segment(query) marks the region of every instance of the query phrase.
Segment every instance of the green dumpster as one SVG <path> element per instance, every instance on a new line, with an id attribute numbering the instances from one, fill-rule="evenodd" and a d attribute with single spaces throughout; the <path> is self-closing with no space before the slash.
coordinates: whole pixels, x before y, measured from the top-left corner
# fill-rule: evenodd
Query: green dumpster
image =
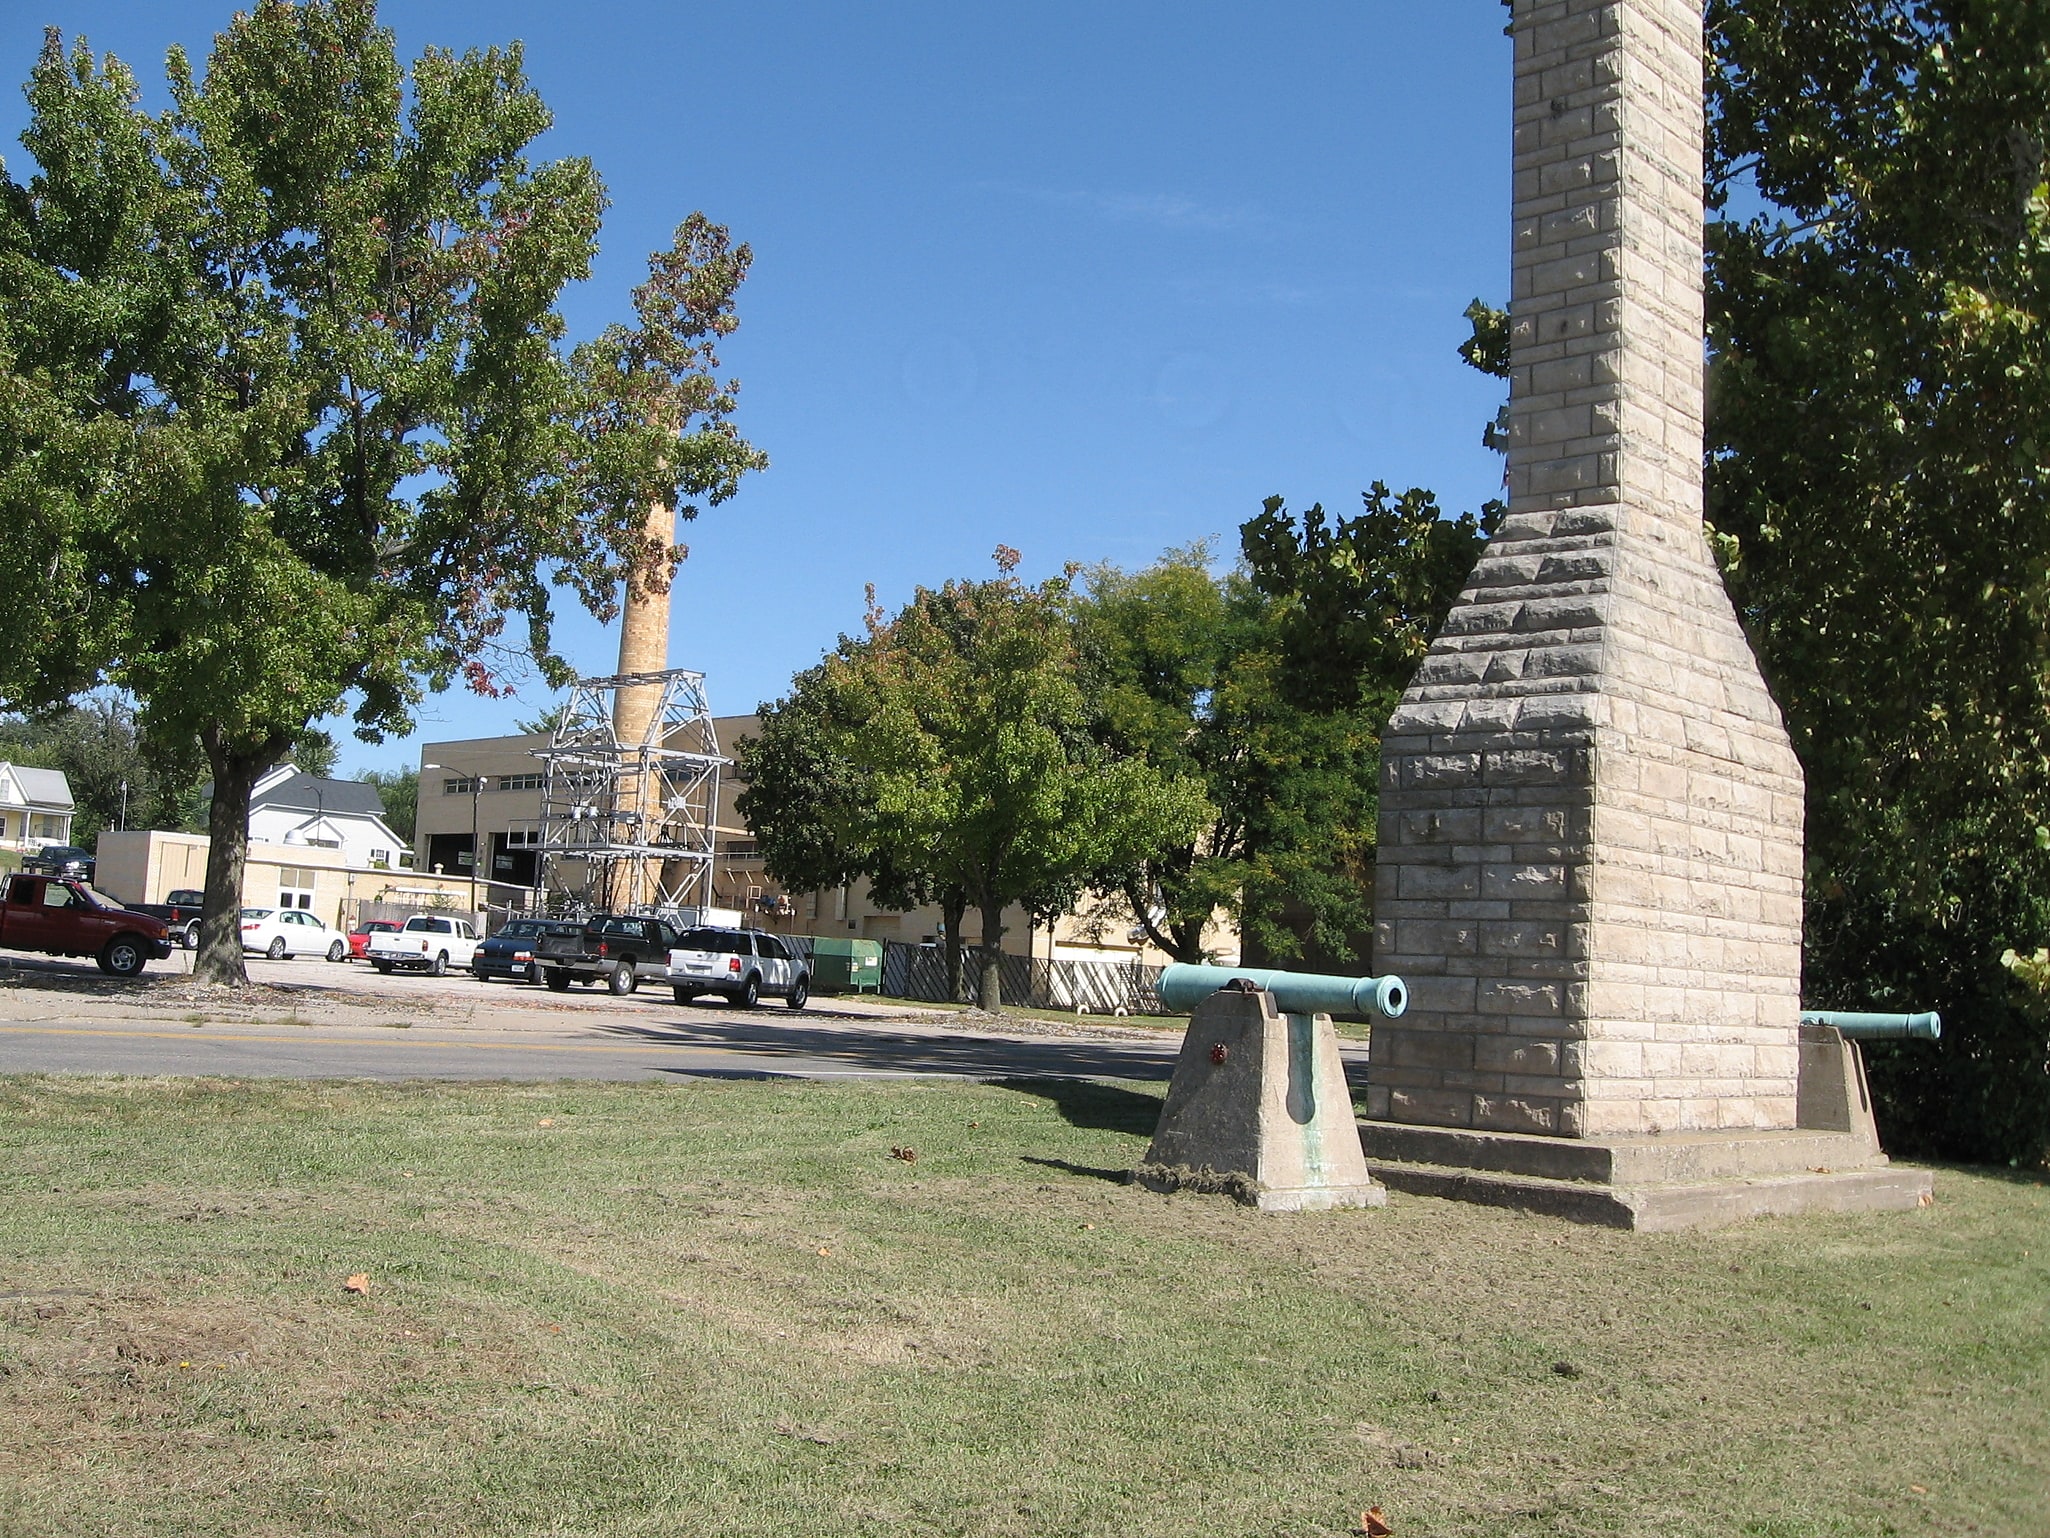
<path id="1" fill-rule="evenodd" d="M 811 991 L 823 994 L 846 992 L 880 992 L 882 977 L 883 943 L 875 940 L 837 937 L 822 937 L 813 942 Z"/>

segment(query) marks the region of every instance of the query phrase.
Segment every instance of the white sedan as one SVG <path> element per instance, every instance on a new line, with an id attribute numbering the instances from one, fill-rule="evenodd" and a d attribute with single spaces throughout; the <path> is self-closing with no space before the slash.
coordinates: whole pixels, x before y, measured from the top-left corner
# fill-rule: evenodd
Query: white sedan
<path id="1" fill-rule="evenodd" d="M 349 953 L 348 940 L 309 912 L 293 909 L 243 908 L 239 917 L 241 945 L 245 953 L 260 953 L 273 960 L 304 955 L 322 955 L 331 962 L 345 961 Z"/>

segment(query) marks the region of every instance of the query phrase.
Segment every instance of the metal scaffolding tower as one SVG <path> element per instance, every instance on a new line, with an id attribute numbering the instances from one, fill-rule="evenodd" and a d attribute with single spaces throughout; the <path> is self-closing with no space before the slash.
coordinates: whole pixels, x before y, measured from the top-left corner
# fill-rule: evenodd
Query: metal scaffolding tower
<path id="1" fill-rule="evenodd" d="M 534 910 L 582 917 L 599 912 L 678 913 L 711 905 L 719 774 L 728 761 L 721 755 L 700 672 L 673 669 L 580 680 L 573 686 L 548 746 L 535 751 L 545 768 L 541 818 L 524 830 L 527 842 L 538 849 Z M 622 740 L 615 723 L 638 715 L 648 700 L 637 698 L 631 711 L 622 711 L 620 695 L 629 690 L 658 692 L 640 740 Z"/>

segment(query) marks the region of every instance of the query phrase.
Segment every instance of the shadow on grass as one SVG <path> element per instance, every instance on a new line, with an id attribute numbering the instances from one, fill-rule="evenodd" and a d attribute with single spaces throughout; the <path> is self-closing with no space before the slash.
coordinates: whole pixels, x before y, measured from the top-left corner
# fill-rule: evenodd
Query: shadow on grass
<path id="1" fill-rule="evenodd" d="M 1021 1157 L 1021 1162 L 1077 1176 L 1096 1179 L 1120 1185 L 1130 1183 L 1130 1171 L 1122 1169 L 1112 1169 L 1079 1165 L 1065 1160 L 1044 1158 L 1026 1155 Z"/>
<path id="2" fill-rule="evenodd" d="M 822 1065 L 840 1071 L 917 1075 L 950 1075 L 1023 1087 L 1041 1082 L 1035 1075 L 1165 1080 L 1172 1072 L 1174 1057 L 1149 1043 L 1106 1042 L 1058 1037 L 1030 1038 L 904 1032 L 887 1021 L 822 1021 L 799 1012 L 737 1011 L 730 1017 L 680 1019 L 673 1023 L 615 1018 L 596 1027 L 606 1035 L 655 1047 L 713 1048 L 758 1060 L 761 1072 L 803 1075 Z M 707 1068 L 694 1062 L 658 1067 L 681 1076 L 705 1076 Z"/>
<path id="3" fill-rule="evenodd" d="M 1939 1173 L 1952 1173 L 1975 1176 L 2014 1185 L 2043 1188 L 2050 1187 L 2050 1165 L 2027 1167 L 2012 1165 L 1976 1164 L 1920 1158 L 1912 1154 L 1898 1156 L 1923 1165 Z"/>
<path id="4" fill-rule="evenodd" d="M 1001 1078 L 991 1080 L 992 1085 L 1049 1100 L 1069 1124 L 1082 1129 L 1114 1131 L 1150 1138 L 1159 1120 L 1163 1096 L 1124 1086 L 1079 1079 Z"/>

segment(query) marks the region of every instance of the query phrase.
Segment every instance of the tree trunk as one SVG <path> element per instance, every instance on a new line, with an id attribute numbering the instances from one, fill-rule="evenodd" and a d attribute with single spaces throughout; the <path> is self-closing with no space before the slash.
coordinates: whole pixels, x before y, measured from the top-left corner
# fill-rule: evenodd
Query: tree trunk
<path id="1" fill-rule="evenodd" d="M 980 906 L 982 922 L 978 1008 L 995 1013 L 1001 1008 L 1001 940 L 1003 932 L 1002 914 L 1003 906 L 1001 900 L 984 900 Z"/>
<path id="2" fill-rule="evenodd" d="M 960 1002 L 963 996 L 964 964 L 961 929 L 967 905 L 965 896 L 956 890 L 942 894 L 941 903 L 943 915 L 948 1002 Z"/>
<path id="3" fill-rule="evenodd" d="M 209 844 L 199 945 L 194 964 L 194 980 L 203 984 L 239 986 L 247 983 L 240 937 L 240 914 L 247 856 L 249 811 L 254 782 L 275 762 L 287 744 L 274 741 L 255 754 L 239 753 L 215 743 L 208 743 L 208 756 L 213 775 L 213 792 L 209 815 Z"/>

